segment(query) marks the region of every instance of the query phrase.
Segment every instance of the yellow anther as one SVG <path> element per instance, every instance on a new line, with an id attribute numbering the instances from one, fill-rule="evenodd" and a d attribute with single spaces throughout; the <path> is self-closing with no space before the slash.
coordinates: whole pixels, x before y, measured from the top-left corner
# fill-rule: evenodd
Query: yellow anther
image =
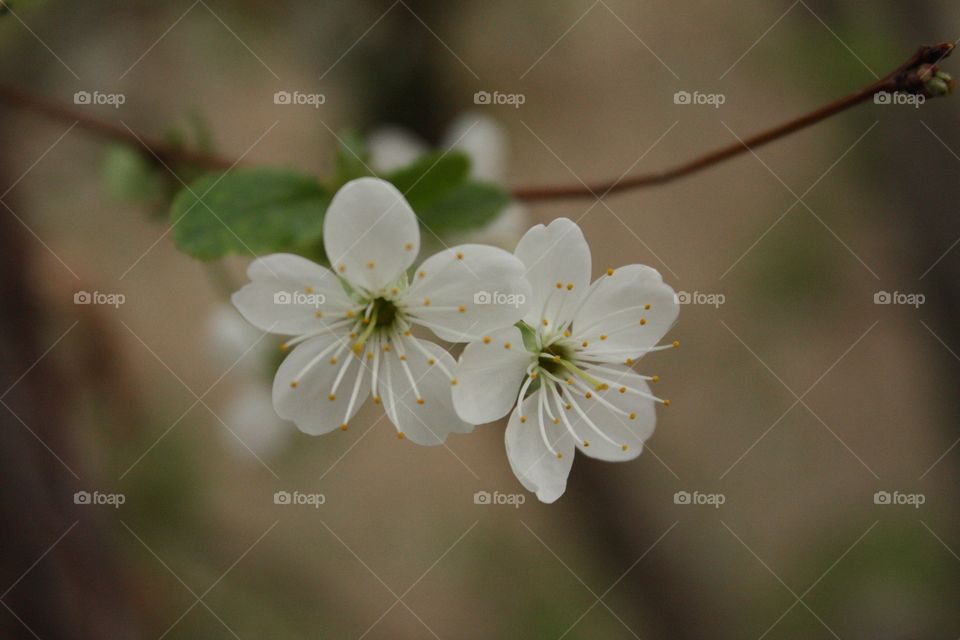
<path id="1" fill-rule="evenodd" d="M 589 344 L 587 340 L 584 340 L 582 343 L 582 347 L 584 348 L 588 347 L 588 343 Z"/>
<path id="2" fill-rule="evenodd" d="M 528 420 L 527 419 L 526 417 L 521 415 L 518 420 L 522 423 L 524 423 Z"/>
<path id="3" fill-rule="evenodd" d="M 367 325 L 369 325 L 371 321 L 370 318 L 363 318 L 362 320 L 362 324 Z"/>
<path id="4" fill-rule="evenodd" d="M 329 361 L 330 365 L 336 365 L 338 361 L 338 360 L 336 356 L 332 357 L 331 357 Z"/>
<path id="5" fill-rule="evenodd" d="M 644 306 L 645 311 L 646 310 L 648 310 L 652 307 L 651 306 L 649 303 Z"/>
<path id="6" fill-rule="evenodd" d="M 633 364 L 634 362 L 635 361 L 631 358 L 627 358 L 625 361 L 625 364 L 629 366 Z"/>
<path id="7" fill-rule="evenodd" d="M 421 278 L 421 279 L 425 277 L 426 275 L 425 271 L 422 271 L 422 270 L 418 272 L 418 277 Z"/>
<path id="8" fill-rule="evenodd" d="M 466 312 L 466 308 L 464 305 L 460 305 L 458 308 L 458 312 L 460 313 L 464 313 Z"/>
<path id="9" fill-rule="evenodd" d="M 548 319 L 543 318 L 542 321 L 543 326 L 548 326 L 549 324 L 549 323 Z"/>
<path id="10" fill-rule="evenodd" d="M 355 317 L 355 314 L 353 310 L 348 310 L 345 315 L 346 315 L 347 318 L 351 318 Z"/>
<path id="11" fill-rule="evenodd" d="M 464 258 L 464 254 L 461 252 L 457 252 L 456 254 L 456 258 L 459 260 L 463 260 Z"/>
<path id="12" fill-rule="evenodd" d="M 568 337 L 567 338 L 571 337 L 571 333 L 569 330 L 565 330 L 563 333 L 564 337 Z"/>
<path id="13" fill-rule="evenodd" d="M 655 375 L 651 377 L 651 382 L 655 383 L 660 381 L 660 377 L 659 375 Z"/>
<path id="14" fill-rule="evenodd" d="M 429 363 L 427 364 L 433 366 L 436 362 L 436 359 L 433 358 L 429 358 L 427 362 Z"/>
<path id="15" fill-rule="evenodd" d="M 629 417 L 630 420 L 634 420 L 636 418 L 636 414 L 635 412 L 631 412 L 628 417 Z"/>
<path id="16" fill-rule="evenodd" d="M 677 348 L 680 346 L 680 342 L 677 340 L 672 343 L 673 348 Z"/>
<path id="17" fill-rule="evenodd" d="M 570 410 L 572 409 L 572 404 L 568 403 L 566 404 L 565 405 L 565 409 L 569 411 Z"/>
<path id="18" fill-rule="evenodd" d="M 430 302 L 429 298 L 425 298 L 423 301 L 423 305 L 426 306 L 430 306 L 431 303 Z"/>
<path id="19" fill-rule="evenodd" d="M 373 399 L 373 401 L 375 405 L 379 405 L 380 404 L 382 400 L 380 396 L 374 396 Z"/>
<path id="20" fill-rule="evenodd" d="M 594 388 L 598 391 L 603 391 L 609 389 L 609 388 L 608 384 L 604 383 L 600 383 Z"/>
<path id="21" fill-rule="evenodd" d="M 385 344 L 383 347 L 383 351 L 385 352 L 389 352 L 391 351 L 391 347 L 389 344 Z"/>
<path id="22" fill-rule="evenodd" d="M 402 439 L 401 440 L 405 438 L 405 433 L 401 431 L 400 430 L 397 434 L 398 439 Z"/>
<path id="23" fill-rule="evenodd" d="M 355 339 L 356 338 L 358 334 L 355 332 L 350 332 L 349 336 L 351 339 Z"/>
<path id="24" fill-rule="evenodd" d="M 608 268 L 607 270 L 607 274 L 608 276 L 612 276 L 614 273 L 615 272 L 613 268 Z"/>
<path id="25" fill-rule="evenodd" d="M 563 458 L 563 454 L 561 452 L 557 452 L 556 456 L 558 460 Z"/>
<path id="26" fill-rule="evenodd" d="M 560 363 L 562 360 L 561 356 L 558 355 L 554 355 L 553 357 L 553 361 L 557 363 Z"/>
<path id="27" fill-rule="evenodd" d="M 619 393 L 624 394 L 626 391 L 626 387 L 620 387 L 619 389 Z"/>
<path id="28" fill-rule="evenodd" d="M 372 351 L 366 353 L 366 356 L 368 360 L 372 360 L 374 356 L 374 354 Z"/>
<path id="29" fill-rule="evenodd" d="M 539 373 L 535 371 L 533 372 L 531 372 L 530 377 L 532 379 L 537 379 L 539 375 Z"/>
<path id="30" fill-rule="evenodd" d="M 308 294 L 312 294 L 314 291 L 312 287 L 308 286 L 306 287 L 305 288 L 305 292 Z"/>
<path id="31" fill-rule="evenodd" d="M 665 407 L 669 407 L 670 405 L 671 404 L 669 399 L 665 399 L 663 402 L 663 403 Z"/>
<path id="32" fill-rule="evenodd" d="M 622 451 L 626 452 L 629 448 L 630 447 L 626 444 L 623 444 L 621 447 Z"/>
<path id="33" fill-rule="evenodd" d="M 451 380 L 451 384 L 452 386 L 456 386 L 458 384 L 458 380 L 456 378 L 452 378 Z"/>
<path id="34" fill-rule="evenodd" d="M 604 334 L 605 335 L 601 335 L 600 338 L 601 341 L 605 341 L 608 337 L 608 336 Z"/>
<path id="35" fill-rule="evenodd" d="M 406 355 L 402 354 L 398 356 L 401 361 L 406 361 L 407 359 Z"/>
<path id="36" fill-rule="evenodd" d="M 414 247 L 413 243 L 407 243 L 404 245 L 404 249 L 407 251 L 412 251 Z"/>
<path id="37" fill-rule="evenodd" d="M 492 340 L 490 336 L 484 336 L 483 339 L 482 338 L 484 344 L 489 344 L 491 341 Z"/>
<path id="38" fill-rule="evenodd" d="M 368 269 L 374 269 L 376 265 L 375 261 L 371 261 L 368 261 L 367 265 Z"/>
<path id="39" fill-rule="evenodd" d="M 553 424 L 558 425 L 560 424 L 560 418 L 554 418 L 553 420 Z"/>
<path id="40" fill-rule="evenodd" d="M 559 281 L 557 281 L 555 286 L 556 286 L 557 289 L 562 289 L 563 285 L 563 283 Z"/>
<path id="41" fill-rule="evenodd" d="M 568 385 L 572 385 L 574 383 L 574 379 L 571 377 L 567 379 L 566 382 Z"/>
<path id="42" fill-rule="evenodd" d="M 346 265 L 342 263 L 338 266 L 338 270 L 340 273 L 344 273 L 346 270 Z"/>
<path id="43" fill-rule="evenodd" d="M 323 318 L 323 312 L 319 310 L 316 310 L 314 316 L 319 319 L 322 318 Z"/>
<path id="44" fill-rule="evenodd" d="M 340 426 L 340 430 L 344 431 L 348 430 L 348 424 L 346 423 L 342 423 Z"/>
<path id="45" fill-rule="evenodd" d="M 289 349 L 289 345 L 285 342 L 279 345 L 279 348 L 281 352 L 285 352 Z"/>
<path id="46" fill-rule="evenodd" d="M 568 291 L 573 289 L 574 288 L 574 284 L 571 282 L 567 284 L 566 287 Z"/>
<path id="47" fill-rule="evenodd" d="M 361 354 L 364 348 L 364 344 L 360 342 L 358 342 L 353 344 L 351 348 L 354 353 L 358 356 Z"/>
<path id="48" fill-rule="evenodd" d="M 336 399 L 336 395 L 331 393 L 331 394 L 328 395 L 328 400 L 331 401 L 335 401 Z"/>
<path id="49" fill-rule="evenodd" d="M 300 385 L 299 384 L 298 382 L 294 380 L 295 381 L 291 381 L 290 386 L 292 388 L 296 388 Z"/>
<path id="50" fill-rule="evenodd" d="M 406 330 L 403 334 L 404 336 L 409 337 L 413 334 L 412 333 L 410 330 Z"/>
<path id="51" fill-rule="evenodd" d="M 511 344 L 510 342 L 505 342 L 504 344 L 504 348 L 506 349 L 510 349 L 512 345 Z"/>
<path id="52" fill-rule="evenodd" d="M 423 405 L 425 404 L 425 400 L 422 398 L 418 398 L 416 402 L 417 402 L 418 405 Z"/>
<path id="53" fill-rule="evenodd" d="M 589 441 L 585 440 L 583 441 L 583 445 L 585 448 L 590 446 L 590 445 Z"/>
<path id="54" fill-rule="evenodd" d="M 588 399 L 592 398 L 593 394 L 591 393 L 593 392 L 587 391 L 584 396 L 587 400 Z"/>
<path id="55" fill-rule="evenodd" d="M 639 321 L 639 324 L 642 326 L 646 324 L 646 319 L 641 317 Z"/>
<path id="56" fill-rule="evenodd" d="M 391 289 L 391 294 L 393 295 L 397 295 L 398 293 L 398 288 L 394 287 L 392 288 Z"/>

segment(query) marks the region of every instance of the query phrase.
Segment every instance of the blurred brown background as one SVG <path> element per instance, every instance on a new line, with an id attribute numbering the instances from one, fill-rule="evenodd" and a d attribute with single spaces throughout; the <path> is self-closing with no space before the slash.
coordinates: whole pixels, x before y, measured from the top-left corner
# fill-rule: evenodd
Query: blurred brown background
<path id="1" fill-rule="evenodd" d="M 105 144 L 79 129 L 0 104 L 0 383 L 0 514 L 0 630 L 9 638 L 957 638 L 960 634 L 958 363 L 960 130 L 955 97 L 920 106 L 871 104 L 671 186 L 616 195 L 603 203 L 572 201 L 530 206 L 531 222 L 578 218 L 593 249 L 595 271 L 635 262 L 653 265 L 677 291 L 723 297 L 722 305 L 688 304 L 670 335 L 684 347 L 647 357 L 638 369 L 663 376 L 659 390 L 673 401 L 641 459 L 618 466 L 578 457 L 564 498 L 542 506 L 514 480 L 503 450 L 503 425 L 487 425 L 433 450 L 398 441 L 370 404 L 350 431 L 313 439 L 290 429 L 257 459 L 229 433 L 228 405 L 243 381 L 235 368 L 211 355 L 210 317 L 226 297 L 203 265 L 177 252 L 162 217 L 109 196 L 102 180 Z M 332 2 L 15 0 L 0 21 L 2 84 L 71 103 L 77 90 L 124 94 L 123 106 L 88 106 L 90 113 L 155 137 L 205 118 L 217 152 L 252 163 L 291 166 L 323 176 L 340 130 L 394 123 L 434 142 L 460 112 L 479 111 L 500 121 L 510 135 L 509 184 L 575 183 L 661 168 L 821 105 L 888 72 L 920 44 L 960 37 L 960 8 L 947 1 L 630 2 L 623 0 L 540 2 Z M 273 93 L 280 90 L 324 93 L 320 109 L 274 105 Z M 522 107 L 474 105 L 479 90 L 524 94 Z M 277 490 L 325 495 L 320 508 L 274 504 Z M 122 306 L 74 305 L 77 291 L 122 293 Z M 521 507 L 474 504 L 476 491 L 524 494 Z M 124 496 L 122 506 L 74 504 L 77 490 Z M 722 106 L 674 104 L 677 91 L 724 95 Z M 723 495 L 723 506 L 676 504 L 676 492 Z M 921 305 L 874 303 L 881 292 L 923 295 Z M 920 506 L 875 503 L 876 492 L 923 497 Z M 239 282 L 247 259 L 227 262 L 226 277 Z"/>

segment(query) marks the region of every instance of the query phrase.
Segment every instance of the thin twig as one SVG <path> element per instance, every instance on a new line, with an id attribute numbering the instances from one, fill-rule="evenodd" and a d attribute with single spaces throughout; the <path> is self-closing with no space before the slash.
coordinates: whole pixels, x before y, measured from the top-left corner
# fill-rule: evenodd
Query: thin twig
<path id="1" fill-rule="evenodd" d="M 668 169 L 614 180 L 590 184 L 515 187 L 511 190 L 515 199 L 526 201 L 534 201 L 605 196 L 614 193 L 664 184 L 697 172 L 796 132 L 871 99 L 880 92 L 917 94 L 932 97 L 928 83 L 937 71 L 937 65 L 954 50 L 952 42 L 921 47 L 906 61 L 884 77 L 863 88 L 799 117 L 744 139 L 739 140 Z M 67 106 L 52 100 L 7 87 L 0 87 L 0 102 L 65 122 L 75 122 L 81 128 L 102 137 L 129 144 L 144 151 L 168 164 L 187 164 L 210 170 L 225 170 L 237 164 L 229 158 L 197 152 L 137 134 L 126 127 L 92 116 L 84 110 Z"/>

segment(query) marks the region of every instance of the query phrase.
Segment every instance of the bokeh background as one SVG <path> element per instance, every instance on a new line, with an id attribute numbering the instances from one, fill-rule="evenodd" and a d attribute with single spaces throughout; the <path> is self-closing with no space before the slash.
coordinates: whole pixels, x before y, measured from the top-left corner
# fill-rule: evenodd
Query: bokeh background
<path id="1" fill-rule="evenodd" d="M 225 288 L 241 281 L 248 258 L 229 259 L 215 271 L 177 252 L 167 232 L 161 187 L 155 208 L 123 201 L 110 187 L 110 145 L 72 125 L 0 103 L 0 382 L 0 516 L 0 630 L 9 638 L 816 638 L 929 639 L 960 637 L 960 521 L 958 517 L 960 367 L 959 122 L 954 98 L 920 107 L 870 104 L 678 183 L 609 197 L 534 204 L 527 209 L 531 224 L 565 216 L 579 220 L 593 249 L 595 271 L 636 261 L 656 267 L 676 290 L 723 297 L 723 305 L 686 304 L 671 335 L 683 348 L 649 355 L 638 369 L 662 376 L 659 390 L 672 401 L 642 457 L 622 466 L 577 457 L 565 497 L 543 506 L 512 477 L 503 448 L 503 424 L 486 425 L 435 450 L 400 441 L 370 404 L 349 431 L 314 439 L 236 404 L 270 384 L 223 355 Z M 67 103 L 78 90 L 124 94 L 121 108 L 86 106 L 87 112 L 149 136 L 179 135 L 231 158 L 328 174 L 338 131 L 395 124 L 435 144 L 458 114 L 478 111 L 503 125 L 509 144 L 508 185 L 578 183 L 662 168 L 820 105 L 888 72 L 921 44 L 960 37 L 960 7 L 944 0 L 730 2 L 587 0 L 549 2 L 112 0 L 90 3 L 15 0 L 0 21 L 2 85 Z M 273 104 L 280 90 L 325 94 L 320 109 Z M 320 508 L 274 504 L 277 490 L 324 495 Z M 479 90 L 523 94 L 522 107 L 473 104 Z M 123 306 L 74 305 L 80 290 L 124 294 Z M 124 495 L 122 507 L 74 504 L 76 490 Z M 676 91 L 723 94 L 723 106 L 676 105 Z M 474 504 L 477 490 L 527 496 L 521 506 Z M 723 506 L 676 504 L 679 491 L 723 495 Z M 923 294 L 921 305 L 874 304 L 877 292 Z M 876 504 L 877 491 L 923 497 L 921 506 Z"/>

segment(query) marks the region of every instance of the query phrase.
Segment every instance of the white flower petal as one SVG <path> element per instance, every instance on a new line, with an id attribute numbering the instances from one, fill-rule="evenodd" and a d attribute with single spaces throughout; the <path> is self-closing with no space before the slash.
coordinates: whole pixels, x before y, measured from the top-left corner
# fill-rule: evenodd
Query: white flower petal
<path id="1" fill-rule="evenodd" d="M 640 455 L 645 441 L 652 436 L 656 423 L 655 402 L 647 382 L 633 371 L 620 365 L 610 365 L 604 367 L 617 372 L 596 372 L 588 367 L 586 372 L 609 383 L 609 389 L 602 391 L 591 390 L 592 397 L 588 399 L 578 395 L 575 399 L 583 414 L 574 409 L 564 412 L 578 436 L 577 447 L 588 456 L 607 461 L 623 461 L 633 459 Z"/>
<path id="2" fill-rule="evenodd" d="M 262 331 L 285 335 L 300 335 L 321 330 L 335 321 L 343 319 L 345 311 L 352 305 L 339 280 L 331 271 L 302 257 L 290 254 L 273 254 L 256 259 L 249 265 L 248 272 L 251 281 L 232 295 L 231 300 L 247 321 Z"/>
<path id="3" fill-rule="evenodd" d="M 372 293 L 378 292 L 401 277 L 414 260 L 419 250 L 420 235 L 416 216 L 402 194 L 391 184 L 378 178 L 364 177 L 349 182 L 336 193 L 326 213 L 324 224 L 324 243 L 330 263 L 337 272 L 353 285 L 362 287 Z"/>
<path id="4" fill-rule="evenodd" d="M 522 318 L 531 296 L 530 285 L 523 276 L 524 266 L 517 258 L 504 250 L 482 245 L 461 245 L 441 252 L 426 260 L 417 270 L 412 284 L 405 294 L 402 302 L 412 321 L 431 329 L 442 339 L 451 342 L 465 342 L 477 339 L 495 330 L 513 324 Z"/>
<path id="5" fill-rule="evenodd" d="M 575 312 L 578 303 L 590 283 L 591 267 L 590 250 L 579 227 L 570 219 L 560 218 L 551 222 L 549 226 L 538 225 L 530 229 L 520 241 L 514 253 L 527 267 L 527 275 L 533 290 L 531 305 L 525 317 L 526 322 L 532 326 L 540 326 L 544 318 L 555 327 Z"/>
<path id="6" fill-rule="evenodd" d="M 508 150 L 507 135 L 502 125 L 494 119 L 478 113 L 466 113 L 459 116 L 451 125 L 442 145 L 446 148 L 464 152 L 471 159 L 471 175 L 480 180 L 499 182 L 503 180 L 506 170 Z"/>
<path id="7" fill-rule="evenodd" d="M 451 378 L 443 369 L 452 372 L 455 366 L 454 360 L 446 350 L 430 342 L 411 337 L 402 338 L 401 345 L 392 344 L 390 352 L 381 352 L 382 360 L 378 374 L 378 394 L 389 418 L 406 438 L 417 444 L 432 446 L 442 444 L 450 433 L 470 433 L 474 427 L 459 418 L 454 410 L 451 391 Z M 401 350 L 406 359 L 401 361 Z"/>
<path id="8" fill-rule="evenodd" d="M 389 173 L 407 166 L 429 151 L 427 144 L 407 130 L 394 126 L 387 126 L 376 130 L 367 137 L 367 148 L 369 155 L 369 163 L 376 173 Z"/>
<path id="9" fill-rule="evenodd" d="M 656 345 L 673 325 L 679 313 L 679 307 L 672 288 L 663 282 L 659 273 L 654 269 L 641 265 L 629 265 L 615 270 L 612 275 L 602 277 L 595 283 L 591 292 L 574 319 L 573 328 L 578 340 L 586 340 L 590 345 L 583 353 L 590 356 L 609 357 L 611 362 L 623 362 L 628 358 L 638 358 L 647 349 Z"/>
<path id="10" fill-rule="evenodd" d="M 548 448 L 541 433 L 540 420 L 538 412 L 538 390 L 523 401 L 520 411 L 514 409 L 505 432 L 505 444 L 510 465 L 516 476 L 528 490 L 536 492 L 538 499 L 546 503 L 553 503 L 564 493 L 568 476 L 572 466 L 575 449 L 573 439 L 564 427 L 555 425 L 543 416 L 543 430 L 553 450 Z M 521 413 L 525 420 L 521 422 Z"/>
<path id="11" fill-rule="evenodd" d="M 515 405 L 520 388 L 533 355 L 524 349 L 521 332 L 515 327 L 507 327 L 469 344 L 460 357 L 455 375 L 459 383 L 453 388 L 453 402 L 459 416 L 471 424 L 482 424 L 492 422 L 506 416 Z"/>
<path id="12" fill-rule="evenodd" d="M 328 334 L 313 338 L 297 346 L 285 359 L 278 370 L 273 384 L 273 403 L 278 414 L 284 419 L 293 421 L 301 431 L 313 435 L 324 434 L 347 424 L 368 396 L 371 376 L 364 362 L 354 354 L 350 347 L 350 340 L 346 331 L 336 335 Z M 333 385 L 345 366 L 347 368 L 335 390 Z"/>

